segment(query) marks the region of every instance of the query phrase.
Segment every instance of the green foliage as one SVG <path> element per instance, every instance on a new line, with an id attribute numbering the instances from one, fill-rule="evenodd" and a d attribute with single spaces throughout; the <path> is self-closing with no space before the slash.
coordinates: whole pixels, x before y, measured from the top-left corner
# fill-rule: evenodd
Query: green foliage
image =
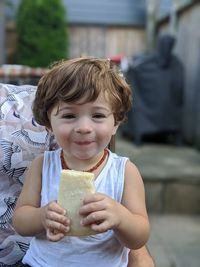
<path id="1" fill-rule="evenodd" d="M 18 42 L 16 58 L 17 63 L 34 67 L 40 66 L 41 67 L 46 67 L 51 63 L 55 61 L 68 57 L 68 36 L 66 18 L 66 14 L 65 9 L 63 5 L 62 0 L 21 0 L 17 14 L 16 23 L 17 32 L 18 38 Z"/>

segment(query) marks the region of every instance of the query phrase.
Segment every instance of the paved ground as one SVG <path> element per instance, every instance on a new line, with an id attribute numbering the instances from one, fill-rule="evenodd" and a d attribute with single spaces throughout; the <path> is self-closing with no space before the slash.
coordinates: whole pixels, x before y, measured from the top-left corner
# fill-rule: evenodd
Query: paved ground
<path id="1" fill-rule="evenodd" d="M 132 143 L 118 137 L 116 140 L 116 152 L 122 155 L 126 155 L 136 164 L 140 171 L 142 175 L 146 179 L 169 179 L 174 178 L 179 179 L 188 178 L 195 180 L 200 178 L 200 151 L 197 150 L 191 147 L 185 146 L 176 147 L 176 146 L 161 144 L 145 144 L 140 146 L 136 146 Z"/>
<path id="2" fill-rule="evenodd" d="M 200 216 L 159 215 L 150 215 L 150 219 L 152 230 L 149 242 L 148 243 L 148 247 L 153 257 L 157 267 L 200 267 Z"/>
<path id="3" fill-rule="evenodd" d="M 150 239 L 148 243 L 149 250 L 154 258 L 157 267 L 200 267 L 200 215 L 156 214 L 150 214 L 150 220 L 152 229 Z M 117 138 L 116 143 L 116 152 L 119 154 L 126 155 L 139 166 L 140 171 L 145 178 L 162 179 L 170 178 L 177 179 L 189 179 L 200 180 L 200 152 L 190 147 L 177 147 L 165 145 L 146 144 L 139 147 L 137 147 L 123 139 Z"/>

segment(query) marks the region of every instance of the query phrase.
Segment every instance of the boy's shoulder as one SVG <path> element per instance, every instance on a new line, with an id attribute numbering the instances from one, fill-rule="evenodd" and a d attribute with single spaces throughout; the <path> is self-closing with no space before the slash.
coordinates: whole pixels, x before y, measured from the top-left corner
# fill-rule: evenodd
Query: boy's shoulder
<path id="1" fill-rule="evenodd" d="M 128 160 L 129 158 L 123 155 L 120 155 L 115 152 L 113 152 L 109 150 L 109 157 L 115 160 Z"/>
<path id="2" fill-rule="evenodd" d="M 42 153 L 38 155 L 37 155 L 33 160 L 31 164 L 33 167 L 33 165 L 36 166 L 38 165 L 39 167 L 41 165 L 42 167 L 44 156 L 44 154 Z"/>

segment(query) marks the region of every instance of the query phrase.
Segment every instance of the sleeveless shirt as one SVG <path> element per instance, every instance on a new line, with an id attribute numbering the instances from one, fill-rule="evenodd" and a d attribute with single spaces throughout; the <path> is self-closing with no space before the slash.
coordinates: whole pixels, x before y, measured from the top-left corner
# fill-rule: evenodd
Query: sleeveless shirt
<path id="1" fill-rule="evenodd" d="M 46 239 L 45 233 L 40 234 L 32 238 L 30 245 L 23 259 L 23 263 L 29 264 L 30 266 L 37 267 L 88 267 L 92 266 L 99 267 L 126 267 L 128 262 L 128 255 L 129 249 L 125 247 L 117 238 L 113 230 L 108 230 L 106 232 L 94 235 L 82 237 L 65 237 L 61 240 L 57 242 L 52 242 Z M 119 156 L 109 150 L 109 157 L 104 167 L 95 180 L 96 191 L 108 195 L 116 201 L 121 202 L 123 193 L 124 183 L 125 165 L 128 158 Z M 60 155 L 61 149 L 53 151 L 45 151 L 44 156 L 42 175 L 41 202 L 41 207 L 53 200 L 57 200 L 61 168 Z"/>

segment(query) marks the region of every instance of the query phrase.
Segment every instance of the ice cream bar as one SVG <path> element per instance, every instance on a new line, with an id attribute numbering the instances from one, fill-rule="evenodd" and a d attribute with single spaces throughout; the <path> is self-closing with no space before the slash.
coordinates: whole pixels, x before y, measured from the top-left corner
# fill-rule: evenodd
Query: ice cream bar
<path id="1" fill-rule="evenodd" d="M 94 174 L 89 172 L 85 172 L 70 170 L 62 170 L 61 172 L 59 189 L 58 198 L 58 202 L 62 207 L 66 209 L 68 217 L 70 218 L 70 231 L 65 234 L 71 236 L 84 236 L 96 234 L 95 232 L 88 227 L 83 226 L 80 224 L 81 218 L 79 214 L 79 210 L 82 204 L 83 199 L 87 195 L 95 192 L 94 178 Z"/>

